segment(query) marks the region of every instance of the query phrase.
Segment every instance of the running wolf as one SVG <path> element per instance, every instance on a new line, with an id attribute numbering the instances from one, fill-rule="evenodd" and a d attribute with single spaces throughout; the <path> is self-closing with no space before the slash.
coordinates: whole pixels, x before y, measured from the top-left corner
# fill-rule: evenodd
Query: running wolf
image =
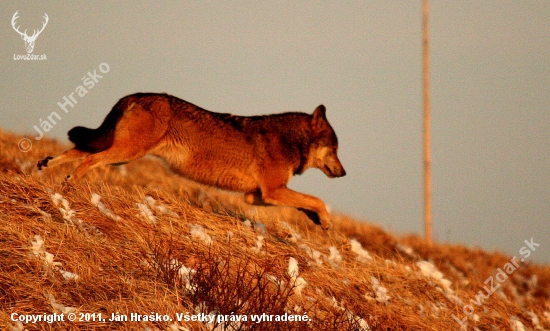
<path id="1" fill-rule="evenodd" d="M 324 203 L 319 198 L 294 191 L 286 186 L 293 175 L 301 174 L 308 168 L 318 168 L 331 178 L 344 176 L 346 173 L 337 155 L 338 143 L 336 135 L 325 116 L 326 108 L 322 105 L 318 106 L 312 114 L 293 112 L 269 115 L 248 117 L 208 111 L 171 95 L 148 93 L 138 93 L 121 98 L 96 130 L 78 126 L 68 132 L 69 138 L 76 146 L 55 157 L 48 156 L 38 162 L 38 169 L 83 159 L 82 163 L 68 176 L 66 180 L 77 180 L 91 169 L 102 165 L 126 163 L 149 154 L 155 155 L 165 160 L 174 171 L 185 177 L 204 184 L 231 191 L 243 192 L 245 202 L 255 205 L 281 205 L 294 207 L 305 213 L 309 218 L 326 230 L 332 225 Z"/>

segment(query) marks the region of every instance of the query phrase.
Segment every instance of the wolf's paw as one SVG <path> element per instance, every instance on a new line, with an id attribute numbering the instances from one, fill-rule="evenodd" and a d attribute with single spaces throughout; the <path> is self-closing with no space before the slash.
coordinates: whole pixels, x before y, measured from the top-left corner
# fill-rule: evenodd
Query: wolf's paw
<path id="1" fill-rule="evenodd" d="M 48 161 L 54 158 L 50 156 L 47 156 L 47 157 L 41 160 L 39 160 L 37 165 L 38 169 L 38 170 L 42 170 L 42 167 L 47 167 Z"/>
<path id="2" fill-rule="evenodd" d="M 321 226 L 322 229 L 325 230 L 332 228 L 332 224 L 328 215 L 329 214 L 319 214 L 313 211 L 306 209 L 302 208 L 298 208 L 298 210 L 304 213 L 311 220 L 316 224 Z"/>
<path id="3" fill-rule="evenodd" d="M 328 230 L 332 228 L 332 222 L 328 218 L 326 219 L 320 219 L 321 227 L 324 230 Z"/>

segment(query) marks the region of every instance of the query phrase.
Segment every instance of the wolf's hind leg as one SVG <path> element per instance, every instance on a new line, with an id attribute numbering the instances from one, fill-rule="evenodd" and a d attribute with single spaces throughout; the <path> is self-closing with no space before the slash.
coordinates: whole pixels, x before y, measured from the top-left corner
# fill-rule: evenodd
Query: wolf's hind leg
<path id="1" fill-rule="evenodd" d="M 138 104 L 127 109 L 116 125 L 113 141 L 110 147 L 103 151 L 93 154 L 88 155 L 77 169 L 67 177 L 67 180 L 76 180 L 80 178 L 91 169 L 104 165 L 122 163 L 126 163 L 141 158 L 151 151 L 161 140 L 168 129 L 167 123 L 160 122 L 156 116 L 150 111 L 145 110 Z"/>
<path id="2" fill-rule="evenodd" d="M 44 167 L 51 167 L 69 162 L 82 159 L 91 153 L 81 151 L 73 148 L 73 149 L 68 150 L 61 154 L 55 157 L 49 156 L 41 160 L 39 160 L 37 166 L 39 171 Z"/>
<path id="3" fill-rule="evenodd" d="M 67 180 L 77 180 L 90 170 L 103 165 L 122 163 L 127 163 L 131 161 L 136 160 L 146 155 L 149 150 L 147 149 L 143 149 L 138 145 L 128 145 L 121 143 L 117 144 L 116 141 L 111 147 L 104 151 L 97 153 L 88 155 L 84 160 L 67 178 Z"/>

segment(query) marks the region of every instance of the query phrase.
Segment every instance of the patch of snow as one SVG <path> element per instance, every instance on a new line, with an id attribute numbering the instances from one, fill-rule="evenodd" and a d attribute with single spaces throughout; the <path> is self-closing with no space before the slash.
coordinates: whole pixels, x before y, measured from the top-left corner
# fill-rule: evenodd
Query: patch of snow
<path id="1" fill-rule="evenodd" d="M 415 255 L 414 250 L 410 247 L 406 245 L 399 243 L 397 243 L 396 248 L 399 251 L 409 256 L 409 257 L 416 258 L 416 253 Z"/>
<path id="2" fill-rule="evenodd" d="M 336 247 L 332 246 L 331 246 L 327 249 L 329 249 L 329 253 L 330 253 L 327 259 L 328 262 L 334 267 L 338 267 L 340 264 L 342 260 L 342 257 L 339 251 Z"/>
<path id="3" fill-rule="evenodd" d="M 146 220 L 150 223 L 152 224 L 156 224 L 157 220 L 156 216 L 153 213 L 148 207 L 146 204 L 136 203 L 136 207 L 137 207 L 140 213 L 139 216 Z"/>
<path id="4" fill-rule="evenodd" d="M 289 259 L 288 272 L 287 270 L 288 275 L 292 278 L 298 277 L 299 273 L 299 269 L 297 260 L 293 257 L 290 257 Z"/>
<path id="5" fill-rule="evenodd" d="M 62 195 L 58 193 L 54 193 L 54 194 L 50 196 L 55 206 L 58 207 L 62 215 L 63 219 L 71 225 L 80 224 L 83 222 L 76 218 L 76 212 L 70 208 L 70 206 L 69 202 L 65 199 L 64 199 Z"/>
<path id="6" fill-rule="evenodd" d="M 375 292 L 375 300 L 384 304 L 387 305 L 389 304 L 389 299 L 391 298 L 388 294 L 388 290 L 384 287 L 380 285 L 380 281 L 375 277 L 371 275 L 371 283 Z"/>
<path id="7" fill-rule="evenodd" d="M 195 293 L 198 288 L 196 284 L 195 285 L 191 284 L 191 280 L 194 275 L 195 275 L 197 271 L 195 269 L 189 268 L 178 262 L 173 260 L 172 263 L 177 263 L 177 265 L 181 265 L 181 266 L 178 271 L 178 273 L 182 278 L 183 282 L 184 280 L 186 290 L 191 293 Z"/>
<path id="8" fill-rule="evenodd" d="M 357 256 L 356 258 L 359 262 L 366 263 L 370 261 L 372 261 L 372 257 L 370 255 L 368 251 L 363 248 L 360 242 L 355 239 L 351 239 L 350 242 L 351 247 L 351 251 L 358 255 Z"/>
<path id="9" fill-rule="evenodd" d="M 294 291 L 296 294 L 301 296 L 302 290 L 307 286 L 307 282 L 304 278 L 300 277 L 296 277 L 294 281 Z"/>
<path id="10" fill-rule="evenodd" d="M 262 248 L 265 240 L 263 236 L 258 234 L 256 242 L 256 246 L 254 247 L 252 247 L 252 251 L 258 254 L 262 253 Z"/>
<path id="11" fill-rule="evenodd" d="M 342 303 L 342 306 L 340 306 L 340 305 L 334 296 L 331 296 L 331 298 L 328 298 L 327 296 L 326 300 L 330 302 L 335 309 L 343 311 L 345 308 Z"/>
<path id="12" fill-rule="evenodd" d="M 323 262 L 321 258 L 323 256 L 322 253 L 314 249 L 313 249 L 306 244 L 301 244 L 300 243 L 299 248 L 303 249 L 314 262 L 316 265 L 320 266 L 324 263 Z"/>
<path id="13" fill-rule="evenodd" d="M 538 278 L 537 274 L 533 274 L 526 282 L 528 287 L 530 291 L 535 291 L 538 286 Z"/>
<path id="14" fill-rule="evenodd" d="M 210 236 L 205 232 L 204 228 L 200 225 L 190 224 L 191 229 L 190 232 L 193 238 L 200 240 L 207 245 L 207 246 L 212 244 L 212 240 Z"/>
<path id="15" fill-rule="evenodd" d="M 289 264 L 287 273 L 288 273 L 294 286 L 294 292 L 299 295 L 301 295 L 302 290 L 307 286 L 307 282 L 304 278 L 300 277 L 299 276 L 299 270 L 298 263 L 296 259 L 290 256 L 289 260 Z"/>
<path id="16" fill-rule="evenodd" d="M 76 274 L 68 271 L 62 270 L 60 270 L 60 272 L 65 280 L 69 280 L 68 281 L 72 280 L 76 280 L 80 277 Z"/>
<path id="17" fill-rule="evenodd" d="M 429 278 L 436 280 L 441 286 L 443 290 L 439 289 L 448 299 L 458 305 L 463 306 L 464 304 L 462 300 L 457 296 L 455 294 L 453 289 L 451 288 L 452 282 L 444 277 L 444 274 L 438 270 L 436 266 L 431 263 L 427 261 L 420 261 L 416 263 L 420 270 L 422 275 Z"/>
<path id="18" fill-rule="evenodd" d="M 148 195 L 147 194 L 144 198 L 144 202 L 153 210 L 155 210 L 161 214 L 163 214 L 171 216 L 176 218 L 180 218 L 178 214 L 172 211 L 165 205 L 161 203 L 162 204 L 157 204 L 154 198 Z"/>
<path id="19" fill-rule="evenodd" d="M 35 235 L 33 240 L 31 242 L 31 251 L 35 257 L 42 260 L 44 264 L 44 268 L 49 272 L 54 271 L 59 271 L 62 275 L 65 280 L 75 280 L 79 278 L 79 275 L 61 269 L 63 263 L 54 261 L 55 256 L 45 250 L 44 245 L 44 241 L 40 235 Z"/>
<path id="20" fill-rule="evenodd" d="M 280 279 L 275 276 L 268 274 L 267 274 L 264 276 L 278 286 L 279 289 L 283 289 L 284 285 L 285 285 L 285 281 Z"/>
<path id="21" fill-rule="evenodd" d="M 540 323 L 539 317 L 532 311 L 527 311 L 527 313 L 531 318 L 532 323 L 536 330 L 544 330 L 544 329 Z"/>
<path id="22" fill-rule="evenodd" d="M 216 316 L 219 312 L 215 310 L 208 312 L 207 310 L 207 306 L 205 302 L 201 302 L 196 306 L 195 307 L 195 313 L 198 314 L 205 314 L 208 316 L 208 320 L 211 320 L 216 321 Z M 203 323 L 207 329 L 213 331 L 216 327 L 217 329 L 216 322 L 211 323 L 209 323 L 203 322 Z M 221 324 L 218 324 L 219 328 L 223 330 L 233 330 L 230 328 L 226 328 L 225 322 Z"/>
<path id="23" fill-rule="evenodd" d="M 50 300 L 50 304 L 54 310 L 55 311 L 64 314 L 74 313 L 77 309 L 73 307 L 64 306 L 64 305 L 57 302 L 55 298 L 52 294 L 47 294 L 46 297 Z"/>
<path id="24" fill-rule="evenodd" d="M 81 220 L 76 217 L 76 213 L 70 206 L 69 202 L 65 199 L 64 199 L 62 195 L 58 193 L 50 194 L 50 197 L 55 206 L 58 208 L 62 215 L 65 224 L 69 224 L 74 226 L 78 226 L 79 229 L 86 232 L 90 229 L 95 231 L 97 235 L 102 233 L 98 230 L 92 225 L 87 224 Z"/>
<path id="25" fill-rule="evenodd" d="M 44 251 L 44 255 L 43 257 L 45 264 L 49 267 L 54 268 L 61 267 L 63 263 L 59 262 L 54 262 L 54 254 Z"/>
<path id="26" fill-rule="evenodd" d="M 234 233 L 231 231 L 227 231 L 226 237 L 226 241 L 228 244 L 233 237 L 234 237 Z"/>
<path id="27" fill-rule="evenodd" d="M 44 251 L 44 241 L 40 235 L 35 235 L 34 238 L 35 239 L 31 241 L 31 249 L 35 255 L 38 255 Z"/>
<path id="28" fill-rule="evenodd" d="M 61 267 L 62 263 L 58 262 L 54 262 L 54 255 L 46 251 L 44 247 L 44 241 L 40 235 L 35 235 L 33 240 L 31 242 L 31 250 L 35 257 L 42 260 L 47 270 L 55 270 Z"/>
<path id="29" fill-rule="evenodd" d="M 420 262 L 416 262 L 416 264 L 419 268 L 422 274 L 427 277 L 432 278 L 436 280 L 440 280 L 444 278 L 444 274 L 439 271 L 436 266 L 431 263 L 427 261 L 418 261 Z"/>
<path id="30" fill-rule="evenodd" d="M 359 328 L 358 330 L 361 331 L 369 331 L 371 330 L 368 324 L 364 319 L 353 314 L 350 310 L 346 309 L 346 314 L 349 322 L 353 324 L 357 324 Z"/>
<path id="31" fill-rule="evenodd" d="M 512 315 L 511 317 L 510 315 L 510 324 L 513 331 L 526 331 L 525 325 L 517 317 Z"/>
<path id="32" fill-rule="evenodd" d="M 114 214 L 111 210 L 107 208 L 103 202 L 101 202 L 101 198 L 100 194 L 92 193 L 91 198 L 91 203 L 96 207 L 97 207 L 100 212 L 101 213 L 105 215 L 115 221 L 120 221 L 121 219 L 120 217 Z"/>
<path id="33" fill-rule="evenodd" d="M 11 331 L 28 331 L 28 329 L 26 329 L 21 321 L 17 321 L 15 326 L 11 326 Z"/>

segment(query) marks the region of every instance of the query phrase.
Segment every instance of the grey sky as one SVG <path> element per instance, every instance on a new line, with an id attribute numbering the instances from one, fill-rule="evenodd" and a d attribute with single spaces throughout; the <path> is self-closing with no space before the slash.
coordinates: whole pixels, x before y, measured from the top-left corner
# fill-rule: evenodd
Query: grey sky
<path id="1" fill-rule="evenodd" d="M 198 1 L 150 2 L 121 1 L 115 2 L 11 2 L 1 4 L 0 73 L 1 128 L 16 132 L 36 134 L 32 127 L 56 110 L 63 118 L 47 135 L 66 141 L 66 132 L 75 125 L 97 127 L 118 99 L 133 92 L 167 92 L 210 110 L 244 115 L 265 114 L 293 110 L 311 112 L 321 103 L 327 107 L 327 115 L 340 140 L 340 157 L 349 175 L 339 179 L 329 179 L 316 169 L 292 180 L 291 187 L 319 196 L 335 209 L 372 222 L 399 234 L 408 232 L 423 233 L 422 192 L 421 1 L 278 2 L 274 1 Z M 550 262 L 550 7 L 545 1 L 431 1 L 430 8 L 433 188 L 433 220 L 436 241 L 458 243 L 516 254 L 528 238 L 542 245 L 531 257 L 536 261 Z M 15 11 L 19 10 L 18 26 L 29 31 L 39 28 L 45 11 L 49 17 L 48 25 L 37 40 L 33 55 L 47 54 L 47 61 L 14 61 L 14 55 L 25 54 L 24 42 L 9 24 Z M 67 114 L 56 105 L 77 88 L 88 72 L 98 71 L 101 63 L 109 64 L 109 70 Z"/>

